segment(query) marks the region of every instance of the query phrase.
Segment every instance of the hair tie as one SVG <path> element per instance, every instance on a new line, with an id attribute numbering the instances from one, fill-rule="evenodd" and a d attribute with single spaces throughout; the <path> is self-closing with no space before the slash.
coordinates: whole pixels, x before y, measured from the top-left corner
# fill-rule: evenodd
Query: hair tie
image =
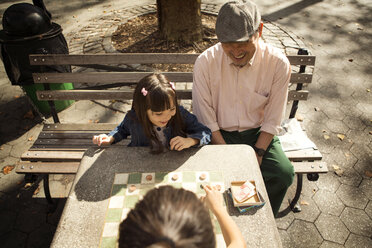
<path id="1" fill-rule="evenodd" d="M 144 95 L 142 96 L 146 96 L 148 93 L 148 91 L 143 87 L 141 91 L 141 93 Z"/>
<path id="2" fill-rule="evenodd" d="M 168 244 L 170 244 L 168 245 L 172 248 L 176 248 L 176 246 L 173 240 L 165 236 L 160 237 L 159 239 L 157 239 L 155 243 L 159 243 L 164 242 Z"/>
<path id="3" fill-rule="evenodd" d="M 175 84 L 173 82 L 169 82 L 169 83 L 171 86 L 171 87 L 175 92 Z"/>

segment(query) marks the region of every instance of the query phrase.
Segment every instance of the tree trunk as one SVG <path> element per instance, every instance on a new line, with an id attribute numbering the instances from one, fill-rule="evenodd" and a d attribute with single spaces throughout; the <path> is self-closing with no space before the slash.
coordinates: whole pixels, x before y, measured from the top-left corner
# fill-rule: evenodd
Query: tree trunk
<path id="1" fill-rule="evenodd" d="M 169 41 L 182 41 L 188 43 L 190 43 L 203 40 L 202 39 L 201 6 L 201 0 L 157 0 L 157 7 L 158 23 L 159 29 L 164 38 Z"/>

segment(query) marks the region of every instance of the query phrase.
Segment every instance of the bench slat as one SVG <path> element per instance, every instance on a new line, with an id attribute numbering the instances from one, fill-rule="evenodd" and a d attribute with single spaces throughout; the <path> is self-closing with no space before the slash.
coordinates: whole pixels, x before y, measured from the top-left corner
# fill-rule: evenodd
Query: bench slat
<path id="1" fill-rule="evenodd" d="M 166 64 L 194 64 L 195 61 L 199 54 L 169 53 L 124 53 L 120 54 L 95 54 L 73 55 L 59 54 L 37 55 L 30 55 L 30 65 L 81 65 L 104 64 L 159 64 L 160 62 Z"/>
<path id="2" fill-rule="evenodd" d="M 322 154 L 318 151 L 320 150 L 308 149 L 302 149 L 304 150 L 290 151 L 286 151 L 285 153 L 289 160 L 293 161 L 312 160 L 321 160 L 322 158 Z"/>
<path id="3" fill-rule="evenodd" d="M 85 73 L 32 73 L 34 83 L 63 83 L 67 82 L 93 84 L 122 83 L 131 83 L 135 84 L 141 79 L 146 76 L 152 74 L 152 72 L 89 72 Z M 168 77 L 170 81 L 177 82 L 193 82 L 193 72 L 161 72 Z M 292 73 L 291 76 L 290 83 L 296 84 L 299 83 L 311 83 L 312 79 L 312 74 L 306 73 Z"/>
<path id="4" fill-rule="evenodd" d="M 79 166 L 81 162 L 20 162 L 16 167 L 16 173 L 24 174 L 25 173 L 46 174 L 76 174 Z"/>
<path id="5" fill-rule="evenodd" d="M 99 131 L 91 132 L 74 132 L 64 131 L 60 131 L 58 132 L 41 132 L 38 137 L 38 139 L 89 139 L 91 140 L 94 135 L 98 135 L 106 132 Z"/>
<path id="6" fill-rule="evenodd" d="M 116 123 L 66 123 L 58 123 L 54 124 L 44 124 L 43 131 L 110 131 L 115 128 L 118 124 Z"/>
<path id="7" fill-rule="evenodd" d="M 36 145 L 54 145 L 58 144 L 65 145 L 77 145 L 88 146 L 97 146 L 93 144 L 91 139 L 38 139 L 33 143 Z"/>
<path id="8" fill-rule="evenodd" d="M 84 152 L 79 151 L 79 152 L 51 151 L 27 151 L 21 155 L 21 159 L 23 160 L 32 161 L 38 160 L 39 161 L 49 161 L 53 160 L 67 161 L 65 162 L 72 161 L 81 161 L 82 158 L 84 154 Z"/>
<path id="9" fill-rule="evenodd" d="M 292 162 L 292 164 L 294 167 L 295 173 L 298 174 L 318 173 L 327 173 L 328 171 L 328 169 L 326 164 L 327 163 L 318 161 L 316 162 Z"/>
<path id="10" fill-rule="evenodd" d="M 288 92 L 288 101 L 299 100 L 307 100 L 309 93 L 307 90 L 301 90 L 295 91 L 297 90 L 292 90 Z"/>
<path id="11" fill-rule="evenodd" d="M 67 82 L 80 83 L 92 83 L 96 84 L 98 83 L 102 84 L 109 83 L 137 83 L 141 79 L 146 76 L 151 74 L 154 72 L 88 72 L 86 73 L 33 73 L 33 81 L 36 83 L 63 83 Z M 193 82 L 193 76 L 192 72 L 162 72 L 170 81 L 177 82 Z"/>
<path id="12" fill-rule="evenodd" d="M 36 55 L 29 55 L 31 65 L 83 65 L 106 64 L 157 64 L 161 63 L 168 64 L 194 64 L 195 61 L 199 54 L 167 53 L 124 53 L 120 54 L 94 54 L 74 55 L 58 54 Z M 315 65 L 315 56 L 307 55 L 288 55 L 287 57 L 291 65 Z"/>
<path id="13" fill-rule="evenodd" d="M 115 100 L 132 99 L 133 95 L 133 90 L 53 90 L 49 91 L 37 91 L 37 96 L 39 100 Z M 191 90 L 177 90 L 177 99 L 192 99 L 192 94 Z"/>

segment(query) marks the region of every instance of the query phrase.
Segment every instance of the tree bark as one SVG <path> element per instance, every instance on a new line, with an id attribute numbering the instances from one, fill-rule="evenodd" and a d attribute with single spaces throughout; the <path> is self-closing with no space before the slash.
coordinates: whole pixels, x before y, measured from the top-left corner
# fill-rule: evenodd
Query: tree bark
<path id="1" fill-rule="evenodd" d="M 182 41 L 186 43 L 190 43 L 200 41 L 202 40 L 201 6 L 201 0 L 157 0 L 157 4 L 158 26 L 161 33 L 164 38 L 169 41 Z"/>

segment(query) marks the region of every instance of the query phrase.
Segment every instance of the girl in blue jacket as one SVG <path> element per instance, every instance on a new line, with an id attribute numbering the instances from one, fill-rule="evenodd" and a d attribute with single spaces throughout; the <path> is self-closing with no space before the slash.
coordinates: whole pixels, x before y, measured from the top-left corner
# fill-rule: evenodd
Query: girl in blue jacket
<path id="1" fill-rule="evenodd" d="M 198 122 L 197 118 L 182 107 L 178 105 L 174 84 L 161 74 L 151 74 L 140 80 L 136 87 L 133 97 L 132 109 L 126 115 L 123 121 L 112 131 L 108 135 L 102 134 L 93 137 L 93 143 L 100 145 L 108 145 L 119 141 L 126 138 L 130 135 L 131 139 L 129 146 L 150 146 L 152 152 L 157 153 L 162 152 L 166 148 L 179 151 L 194 146 L 204 145 L 210 143 L 211 133 L 210 129 Z"/>

